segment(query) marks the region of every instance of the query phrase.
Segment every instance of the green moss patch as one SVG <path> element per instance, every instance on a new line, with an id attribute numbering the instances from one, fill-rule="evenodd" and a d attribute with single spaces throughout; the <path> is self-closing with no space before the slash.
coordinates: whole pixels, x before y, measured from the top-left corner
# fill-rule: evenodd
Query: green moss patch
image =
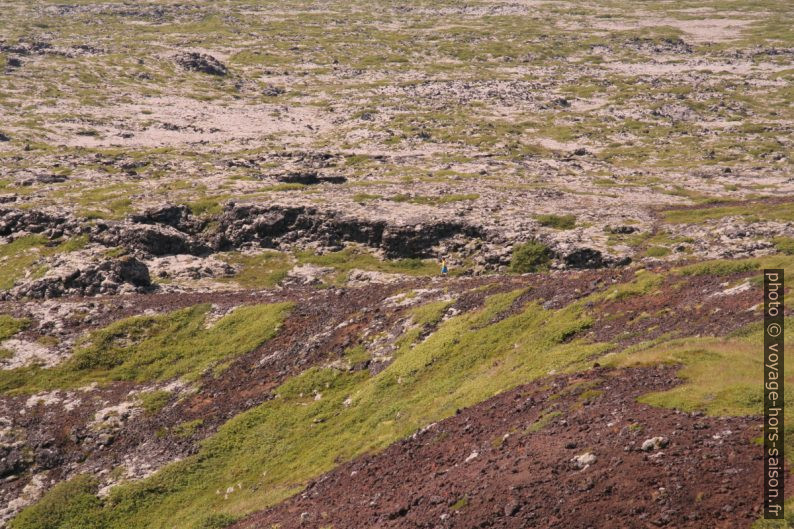
<path id="1" fill-rule="evenodd" d="M 535 218 L 541 226 L 562 230 L 566 230 L 574 228 L 576 224 L 576 217 L 573 215 L 566 215 L 544 214 L 542 215 L 536 215 Z"/>
<path id="2" fill-rule="evenodd" d="M 138 399 L 141 406 L 147 414 L 154 414 L 158 412 L 167 405 L 171 397 L 171 393 L 169 391 L 161 390 L 155 390 L 142 393 L 138 395 Z"/>
<path id="3" fill-rule="evenodd" d="M 479 194 L 455 194 L 436 196 L 426 196 L 416 195 L 400 194 L 389 198 L 389 200 L 396 202 L 407 202 L 415 204 L 432 205 L 439 205 L 463 201 L 471 201 L 479 199 Z"/>
<path id="4" fill-rule="evenodd" d="M 38 260 L 42 255 L 42 250 L 47 239 L 41 236 L 35 235 L 20 237 L 8 244 L 0 245 L 0 290 L 6 290 L 12 288 L 19 277 L 23 275 L 25 270 Z"/>
<path id="5" fill-rule="evenodd" d="M 678 273 L 691 276 L 708 275 L 725 276 L 743 272 L 758 269 L 758 263 L 753 260 L 714 260 L 685 266 L 677 269 Z"/>
<path id="6" fill-rule="evenodd" d="M 0 340 L 4 340 L 9 338 L 20 332 L 29 326 L 30 320 L 26 318 L 15 318 L 9 315 L 4 314 L 0 314 Z"/>
<path id="7" fill-rule="evenodd" d="M 762 326 L 752 325 L 728 338 L 704 337 L 673 340 L 646 348 L 634 348 L 621 353 L 604 357 L 602 364 L 619 367 L 661 364 L 682 365 L 679 375 L 685 382 L 670 390 L 643 395 L 640 400 L 654 406 L 667 407 L 690 411 L 702 411 L 712 415 L 760 415 L 763 411 L 763 355 L 758 355 L 758 344 L 762 342 Z M 786 318 L 786 340 L 794 327 L 794 318 Z M 794 376 L 794 366 L 786 365 L 784 376 L 788 378 Z M 786 396 L 787 409 L 794 406 L 794 393 Z M 789 418 L 794 421 L 794 410 Z"/>
<path id="8" fill-rule="evenodd" d="M 531 241 L 524 244 L 516 246 L 513 251 L 510 270 L 515 273 L 529 273 L 547 270 L 552 257 L 552 251 L 545 245 L 536 241 Z"/>
<path id="9" fill-rule="evenodd" d="M 43 499 L 34 505 L 26 509 L 8 525 L 13 529 L 21 529 L 100 528 L 104 525 L 101 509 L 101 501 L 96 495 L 98 487 L 97 479 L 87 475 L 81 475 L 71 480 L 58 484 L 45 495 Z"/>
<path id="10" fill-rule="evenodd" d="M 424 276 L 438 274 L 439 269 L 435 261 L 412 258 L 395 260 L 382 260 L 371 253 L 362 248 L 350 246 L 338 252 L 333 252 L 320 255 L 310 252 L 300 252 L 295 255 L 299 263 L 334 268 L 337 272 L 337 281 L 342 281 L 350 271 L 356 269 L 402 274 L 414 276 Z"/>
<path id="11" fill-rule="evenodd" d="M 31 268 L 39 259 L 61 253 L 66 253 L 82 249 L 88 242 L 87 236 L 77 237 L 58 243 L 58 241 L 52 242 L 48 239 L 40 235 L 28 235 L 16 239 L 8 244 L 0 245 L 0 290 L 7 290 L 13 287 L 19 278 L 24 276 L 25 272 Z"/>
<path id="12" fill-rule="evenodd" d="M 750 222 L 762 220 L 790 222 L 794 220 L 794 202 L 785 202 L 772 204 L 762 204 L 748 203 L 737 205 L 719 206 L 680 210 L 672 210 L 664 212 L 664 221 L 672 223 L 700 224 L 711 220 L 732 216 L 744 217 L 746 221 Z"/>
<path id="13" fill-rule="evenodd" d="M 786 237 L 780 237 L 774 239 L 775 249 L 776 247 L 777 251 L 786 255 L 794 255 L 794 238 Z"/>
<path id="14" fill-rule="evenodd" d="M 646 250 L 645 255 L 649 257 L 663 257 L 668 255 L 672 252 L 669 248 L 662 246 L 651 246 Z"/>
<path id="15" fill-rule="evenodd" d="M 234 253 L 221 256 L 225 261 L 239 268 L 238 272 L 231 280 L 246 288 L 269 288 L 274 286 L 284 279 L 293 265 L 293 261 L 288 254 L 275 251 L 267 251 L 260 254 L 252 255 Z"/>

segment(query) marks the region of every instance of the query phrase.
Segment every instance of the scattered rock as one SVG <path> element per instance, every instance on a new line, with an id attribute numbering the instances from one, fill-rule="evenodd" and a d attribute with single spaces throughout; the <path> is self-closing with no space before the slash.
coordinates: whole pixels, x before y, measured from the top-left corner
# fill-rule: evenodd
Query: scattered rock
<path id="1" fill-rule="evenodd" d="M 668 446 L 669 442 L 668 438 L 659 436 L 647 439 L 642 443 L 641 448 L 642 451 L 650 451 L 659 449 L 664 448 Z"/>
<path id="2" fill-rule="evenodd" d="M 197 280 L 205 278 L 214 278 L 229 277 L 236 272 L 235 267 L 213 256 L 201 257 L 185 254 L 157 257 L 147 261 L 150 273 L 156 277 L 173 279 L 192 280 Z"/>
<path id="3" fill-rule="evenodd" d="M 587 269 L 600 268 L 604 266 L 604 256 L 600 251 L 590 248 L 578 248 L 562 256 L 563 261 L 568 268 Z"/>
<path id="4" fill-rule="evenodd" d="M 34 463 L 31 451 L 24 443 L 20 442 L 6 443 L 0 441 L 0 479 L 24 471 Z"/>
<path id="5" fill-rule="evenodd" d="M 596 455 L 590 452 L 575 456 L 570 460 L 576 468 L 581 469 L 586 469 L 597 461 Z"/>
<path id="6" fill-rule="evenodd" d="M 212 75 L 221 76 L 227 75 L 228 71 L 226 66 L 211 55 L 195 52 L 187 52 L 179 55 L 174 58 L 176 63 L 186 70 L 195 71 Z"/>
<path id="7" fill-rule="evenodd" d="M 206 225 L 206 221 L 199 219 L 193 215 L 188 207 L 184 205 L 178 205 L 167 204 L 160 206 L 146 209 L 143 213 L 130 216 L 130 220 L 135 223 L 152 224 L 163 224 L 189 234 L 195 234 L 203 230 Z"/>
<path id="8" fill-rule="evenodd" d="M 506 517 L 512 517 L 518 512 L 520 508 L 520 504 L 515 500 L 510 500 L 504 507 L 503 512 Z"/>
<path id="9" fill-rule="evenodd" d="M 284 281 L 284 284 L 296 284 L 305 285 L 320 284 L 325 276 L 333 272 L 335 270 L 329 267 L 325 267 L 309 264 L 304 264 L 293 268 L 289 271 Z"/>
<path id="10" fill-rule="evenodd" d="M 604 230 L 608 233 L 617 234 L 629 234 L 634 233 L 639 230 L 635 226 L 625 225 L 620 225 L 616 226 L 606 226 Z"/>
<path id="11" fill-rule="evenodd" d="M 0 343 L 0 347 L 11 353 L 10 357 L 4 358 L 0 358 L 0 368 L 5 369 L 12 369 L 19 368 L 35 364 L 45 367 L 49 367 L 56 364 L 61 360 L 61 356 L 55 351 L 36 342 L 15 338 L 11 338 Z"/>
<path id="12" fill-rule="evenodd" d="M 460 234 L 470 237 L 484 237 L 483 229 L 461 222 L 442 221 L 429 224 L 402 224 L 378 220 L 356 218 L 331 210 L 320 210 L 312 207 L 271 205 L 237 205 L 229 202 L 220 218 L 217 234 L 211 244 L 215 250 L 227 250 L 241 247 L 247 243 L 270 248 L 288 247 L 296 243 L 319 245 L 328 248 L 341 248 L 345 242 L 355 242 L 383 250 L 387 258 L 415 257 L 427 257 L 435 255 L 434 247 L 443 241 Z"/>
<path id="13" fill-rule="evenodd" d="M 52 448 L 41 448 L 36 451 L 34 457 L 34 461 L 38 468 L 45 470 L 54 468 L 61 464 L 62 460 L 63 460 L 61 454 L 56 450 Z"/>
<path id="14" fill-rule="evenodd" d="M 468 463 L 472 461 L 478 457 L 479 456 L 479 452 L 477 451 L 473 451 L 464 461 L 464 463 Z"/>
<path id="15" fill-rule="evenodd" d="M 276 86 L 271 85 L 263 89 L 262 94 L 266 96 L 274 97 L 277 96 L 282 95 L 287 92 L 284 88 Z"/>
<path id="16" fill-rule="evenodd" d="M 390 284 L 405 280 L 406 276 L 399 274 L 393 274 L 375 271 L 370 271 L 354 269 L 348 274 L 348 285 L 353 286 L 361 286 L 374 283 L 385 284 Z"/>
<path id="17" fill-rule="evenodd" d="M 76 222 L 66 217 L 37 210 L 4 209 L 0 211 L 0 236 L 7 236 L 19 233 L 40 233 L 50 238 L 71 234 L 78 234 L 83 231 Z"/>

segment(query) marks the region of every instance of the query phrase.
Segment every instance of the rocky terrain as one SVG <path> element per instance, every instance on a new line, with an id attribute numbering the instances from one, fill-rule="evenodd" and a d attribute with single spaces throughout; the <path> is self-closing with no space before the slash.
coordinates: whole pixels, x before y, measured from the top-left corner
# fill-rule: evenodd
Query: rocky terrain
<path id="1" fill-rule="evenodd" d="M 663 2 L 506 0 L 372 2 L 291 0 L 171 1 L 7 0 L 0 9 L 0 524 L 16 528 L 530 527 L 788 527 L 761 521 L 760 269 L 791 268 L 794 251 L 794 30 L 794 5 L 776 1 Z"/>

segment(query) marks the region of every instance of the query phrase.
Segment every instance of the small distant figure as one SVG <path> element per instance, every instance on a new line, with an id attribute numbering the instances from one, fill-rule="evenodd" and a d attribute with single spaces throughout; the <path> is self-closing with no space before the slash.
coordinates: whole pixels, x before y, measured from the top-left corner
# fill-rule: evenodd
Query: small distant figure
<path id="1" fill-rule="evenodd" d="M 445 276 L 448 274 L 448 269 L 446 260 L 444 257 L 441 262 L 441 274 Z"/>

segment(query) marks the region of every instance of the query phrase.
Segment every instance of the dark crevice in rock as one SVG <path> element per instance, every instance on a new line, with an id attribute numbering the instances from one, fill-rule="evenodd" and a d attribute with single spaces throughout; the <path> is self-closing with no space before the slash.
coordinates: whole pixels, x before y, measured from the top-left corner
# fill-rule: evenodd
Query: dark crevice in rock
<path id="1" fill-rule="evenodd" d="M 314 171 L 299 171 L 295 172 L 291 172 L 277 177 L 277 181 L 284 183 L 295 183 L 305 185 L 314 185 L 323 183 L 340 184 L 345 183 L 348 179 L 343 176 L 335 176 L 321 175 Z"/>
<path id="2" fill-rule="evenodd" d="M 599 251 L 594 249 L 593 248 L 578 248 L 563 256 L 563 261 L 567 268 L 578 269 L 592 269 L 617 266 L 623 266 L 629 264 L 632 260 L 628 257 L 623 257 L 617 258 L 603 254 Z"/>

